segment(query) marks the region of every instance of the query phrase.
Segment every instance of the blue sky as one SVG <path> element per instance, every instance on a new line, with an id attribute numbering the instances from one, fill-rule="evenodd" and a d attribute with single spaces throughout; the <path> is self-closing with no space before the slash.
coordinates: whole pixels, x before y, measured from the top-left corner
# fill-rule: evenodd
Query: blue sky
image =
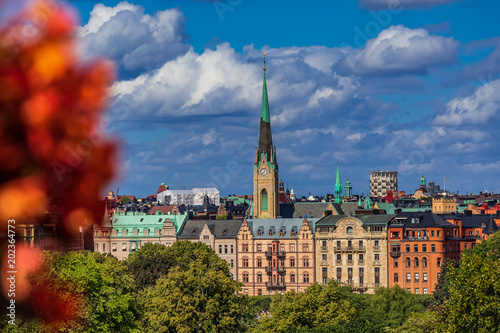
<path id="1" fill-rule="evenodd" d="M 447 178 L 447 189 L 461 192 L 500 191 L 500 150 L 498 146 L 500 111 L 500 25 L 497 18 L 500 8 L 498 0 L 432 0 L 270 1 L 258 0 L 204 1 L 174 0 L 130 2 L 71 0 L 80 15 L 82 51 L 85 57 L 105 56 L 115 61 L 119 72 L 105 126 L 107 131 L 123 139 L 121 175 L 109 188 L 119 187 L 122 194 L 148 195 L 155 192 L 162 181 L 174 188 L 214 186 L 223 194 L 252 194 L 252 166 L 258 131 L 262 85 L 262 52 L 268 52 L 267 73 L 273 135 L 282 180 L 299 195 L 334 193 L 336 161 L 340 161 L 342 184 L 349 178 L 356 193 L 367 192 L 370 171 L 384 170 L 399 171 L 399 189 L 410 192 L 418 188 L 421 175 L 440 184 Z"/>

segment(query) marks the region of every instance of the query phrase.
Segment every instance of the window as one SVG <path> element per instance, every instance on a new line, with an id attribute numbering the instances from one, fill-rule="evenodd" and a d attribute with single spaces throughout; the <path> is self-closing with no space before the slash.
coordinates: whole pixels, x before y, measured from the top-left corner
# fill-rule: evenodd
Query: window
<path id="1" fill-rule="evenodd" d="M 419 282 L 419 273 L 415 273 L 415 282 Z"/>
<path id="2" fill-rule="evenodd" d="M 261 283 L 262 281 L 262 275 L 263 274 L 259 273 L 257 275 L 257 282 Z"/>
<path id="3" fill-rule="evenodd" d="M 268 197 L 266 189 L 263 189 L 261 192 L 261 210 L 265 212 L 269 211 L 268 210 Z"/>
<path id="4" fill-rule="evenodd" d="M 440 267 L 441 267 L 441 264 L 442 258 L 437 258 L 437 266 Z"/>
<path id="5" fill-rule="evenodd" d="M 394 282 L 397 283 L 398 283 L 398 273 L 394 273 Z"/>
<path id="6" fill-rule="evenodd" d="M 98 252 L 99 250 L 99 245 L 97 242 L 95 245 L 95 251 Z"/>
<path id="7" fill-rule="evenodd" d="M 295 274 L 291 274 L 290 277 L 290 282 L 293 283 L 295 282 Z"/>
<path id="8" fill-rule="evenodd" d="M 338 267 L 337 270 L 337 281 L 340 282 L 341 282 L 342 276 L 342 268 Z"/>
<path id="9" fill-rule="evenodd" d="M 328 269 L 327 267 L 323 267 L 322 270 L 322 276 L 324 276 L 324 277 L 328 275 Z"/>
<path id="10" fill-rule="evenodd" d="M 380 259 L 380 254 L 376 253 L 374 256 L 374 260 L 376 261 L 379 261 Z"/>
<path id="11" fill-rule="evenodd" d="M 410 246 L 408 243 L 406 246 L 406 252 L 410 252 Z"/>
<path id="12" fill-rule="evenodd" d="M 364 283 L 364 268 L 359 268 L 359 283 L 362 284 Z"/>
<path id="13" fill-rule="evenodd" d="M 441 237 L 441 232 L 439 229 L 437 232 L 437 237 Z"/>
<path id="14" fill-rule="evenodd" d="M 230 252 L 232 255 L 234 251 L 233 246 L 232 244 L 230 247 Z"/>
<path id="15" fill-rule="evenodd" d="M 414 247 L 414 252 L 418 252 L 418 244 L 415 244 Z"/>
<path id="16" fill-rule="evenodd" d="M 322 260 L 325 261 L 327 260 L 327 254 L 322 254 Z"/>
<path id="17" fill-rule="evenodd" d="M 224 253 L 227 254 L 228 252 L 228 245 L 224 245 Z"/>
<path id="18" fill-rule="evenodd" d="M 295 260 L 296 259 L 292 258 L 290 260 L 290 267 L 295 267 Z"/>
<path id="19" fill-rule="evenodd" d="M 415 294 L 418 295 L 419 293 L 419 288 L 415 288 Z"/>
<path id="20" fill-rule="evenodd" d="M 303 267 L 309 267 L 309 259 L 307 258 L 303 258 Z"/>
<path id="21" fill-rule="evenodd" d="M 348 262 L 351 263 L 352 263 L 353 259 L 352 261 L 352 254 L 348 254 Z"/>
<path id="22" fill-rule="evenodd" d="M 258 237 L 259 236 L 262 236 L 262 231 L 260 228 L 257 232 Z"/>
<path id="23" fill-rule="evenodd" d="M 327 245 L 327 241 L 323 240 L 322 243 L 322 247 L 326 247 Z"/>
<path id="24" fill-rule="evenodd" d="M 353 234 L 353 227 L 347 227 L 346 229 L 346 233 L 349 234 Z"/>
<path id="25" fill-rule="evenodd" d="M 244 283 L 248 283 L 249 281 L 249 274 L 247 273 L 243 273 L 243 281 Z"/>
<path id="26" fill-rule="evenodd" d="M 290 252 L 295 252 L 295 244 L 290 244 Z"/>
<path id="27" fill-rule="evenodd" d="M 423 288 L 423 294 L 428 294 L 428 292 L 427 288 Z"/>
<path id="28" fill-rule="evenodd" d="M 431 237 L 434 237 L 435 235 L 435 233 L 433 229 L 431 232 Z"/>
<path id="29" fill-rule="evenodd" d="M 281 243 L 280 246 L 280 251 L 283 251 L 284 253 L 285 249 L 285 244 Z"/>
<path id="30" fill-rule="evenodd" d="M 260 297 L 262 294 L 262 289 L 258 289 L 257 292 Z"/>
<path id="31" fill-rule="evenodd" d="M 117 245 L 118 244 L 114 243 L 112 245 L 112 251 L 115 252 L 117 251 Z"/>
<path id="32" fill-rule="evenodd" d="M 338 241 L 336 242 L 337 246 L 336 244 L 337 248 L 339 248 L 341 247 L 341 241 Z"/>
<path id="33" fill-rule="evenodd" d="M 127 251 L 127 243 L 122 243 L 122 251 Z"/>
<path id="34" fill-rule="evenodd" d="M 468 248 L 468 244 L 466 243 L 464 243 L 464 249 L 467 249 Z"/>
<path id="35" fill-rule="evenodd" d="M 222 252 L 222 245 L 219 245 L 219 254 L 223 253 Z"/>
<path id="36" fill-rule="evenodd" d="M 353 269 L 354 268 L 350 267 L 348 269 L 348 282 L 350 283 L 354 282 L 352 281 L 353 273 Z"/>
<path id="37" fill-rule="evenodd" d="M 342 255 L 341 254 L 337 254 L 337 259 L 336 260 L 340 262 L 342 259 Z"/>
<path id="38" fill-rule="evenodd" d="M 273 232 L 271 228 L 268 233 L 269 236 L 273 236 Z"/>
<path id="39" fill-rule="evenodd" d="M 303 277 L 303 281 L 304 283 L 308 283 L 309 281 L 309 273 L 304 273 Z"/>
<path id="40" fill-rule="evenodd" d="M 435 244 L 431 244 L 431 252 L 435 252 Z"/>
<path id="41" fill-rule="evenodd" d="M 242 252 L 248 252 L 248 244 L 242 244 Z"/>
<path id="42" fill-rule="evenodd" d="M 379 249 L 380 245 L 379 247 L 379 242 L 380 241 L 376 240 L 374 242 L 375 249 Z"/>
<path id="43" fill-rule="evenodd" d="M 428 280 L 427 275 L 428 277 L 427 273 L 423 273 L 423 281 L 426 282 L 427 282 L 427 278 Z"/>
<path id="44" fill-rule="evenodd" d="M 407 273 L 406 283 L 407 282 L 411 282 L 411 273 Z"/>
<path id="45" fill-rule="evenodd" d="M 359 248 L 362 249 L 363 247 L 363 242 L 361 239 L 359 242 Z"/>
<path id="46" fill-rule="evenodd" d="M 414 267 L 419 267 L 419 260 L 420 259 L 416 258 L 414 260 Z"/>
<path id="47" fill-rule="evenodd" d="M 243 267 L 249 267 L 249 262 L 248 258 L 244 258 L 242 261 L 243 263 Z"/>
<path id="48" fill-rule="evenodd" d="M 422 258 L 422 265 L 423 267 L 427 267 L 427 258 L 423 257 L 425 258 Z"/>
<path id="49" fill-rule="evenodd" d="M 262 252 L 262 245 L 261 244 L 257 244 L 257 252 Z"/>
<path id="50" fill-rule="evenodd" d="M 234 261 L 232 258 L 230 261 L 230 268 L 234 268 Z"/>
<path id="51" fill-rule="evenodd" d="M 348 247 L 352 247 L 352 241 L 349 240 L 347 245 Z"/>
<path id="52" fill-rule="evenodd" d="M 364 260 L 364 255 L 363 254 L 359 254 L 358 259 L 361 264 Z"/>
<path id="53" fill-rule="evenodd" d="M 406 267 L 410 267 L 411 266 L 410 259 L 408 256 L 406 259 Z"/>
<path id="54" fill-rule="evenodd" d="M 262 260 L 263 259 L 259 258 L 257 260 L 257 267 L 262 267 Z"/>
<path id="55" fill-rule="evenodd" d="M 303 244 L 302 245 L 302 251 L 305 252 L 309 252 L 309 244 L 305 243 Z"/>

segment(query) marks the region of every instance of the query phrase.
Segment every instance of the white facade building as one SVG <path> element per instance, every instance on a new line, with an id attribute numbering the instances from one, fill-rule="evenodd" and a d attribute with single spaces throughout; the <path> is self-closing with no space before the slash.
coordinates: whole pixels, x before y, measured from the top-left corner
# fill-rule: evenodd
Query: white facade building
<path id="1" fill-rule="evenodd" d="M 157 194 L 157 199 L 159 204 L 178 205 L 183 205 L 181 204 L 198 206 L 203 204 L 203 199 L 206 194 L 209 198 L 209 202 L 217 206 L 221 205 L 220 204 L 220 192 L 215 188 L 194 188 L 191 190 L 168 190 L 161 192 Z"/>

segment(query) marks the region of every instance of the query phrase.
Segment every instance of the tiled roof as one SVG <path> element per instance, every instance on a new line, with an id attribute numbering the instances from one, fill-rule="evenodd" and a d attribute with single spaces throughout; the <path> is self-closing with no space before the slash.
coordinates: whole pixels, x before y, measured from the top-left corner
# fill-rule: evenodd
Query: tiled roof
<path id="1" fill-rule="evenodd" d="M 358 202 L 344 202 L 341 207 L 345 215 L 354 215 L 356 210 L 358 209 Z"/>
<path id="2" fill-rule="evenodd" d="M 335 211 L 339 214 L 343 214 L 342 209 L 339 204 L 327 202 L 326 203 L 320 202 L 300 202 L 298 203 L 280 204 L 280 215 L 284 218 L 302 218 L 307 216 L 307 218 L 321 218 L 327 209 L 330 204 L 333 206 Z"/>
<path id="3" fill-rule="evenodd" d="M 353 216 L 343 215 L 336 215 L 338 216 L 333 215 L 325 217 L 316 223 L 317 226 L 334 226 L 341 220 L 348 217 L 355 218 L 363 222 L 363 224 L 370 225 L 386 224 L 396 215 L 392 214 L 385 215 L 357 215 Z"/>
<path id="4" fill-rule="evenodd" d="M 236 238 L 242 223 L 242 220 L 187 220 L 184 226 L 179 235 L 179 239 L 195 239 L 199 238 L 201 231 L 206 224 L 212 234 L 214 234 L 216 238 Z"/>
<path id="5" fill-rule="evenodd" d="M 499 230 L 499 228 L 494 220 L 492 215 L 490 215 L 490 217 L 483 230 L 483 233 L 487 234 L 491 234 L 494 233 Z"/>
<path id="6" fill-rule="evenodd" d="M 175 206 L 169 205 L 165 205 L 167 206 L 154 206 L 150 209 L 148 213 L 149 215 L 153 215 L 157 213 L 155 212 L 161 212 L 165 214 L 172 212 Z"/>
<path id="7" fill-rule="evenodd" d="M 249 227 L 252 232 L 254 239 L 296 238 L 298 237 L 298 233 L 303 224 L 304 218 L 280 218 L 278 219 L 248 219 L 247 222 Z M 313 234 L 315 230 L 315 224 L 320 218 L 307 218 L 307 220 Z M 258 229 L 261 229 L 263 235 L 259 236 L 258 234 Z M 290 234 L 293 229 L 296 235 L 292 237 Z M 270 236 L 269 234 L 270 229 L 274 233 Z M 281 231 L 283 231 L 283 236 L 279 236 Z"/>
<path id="8" fill-rule="evenodd" d="M 405 227 L 458 227 L 453 224 L 447 221 L 442 217 L 431 212 L 400 212 L 395 217 L 395 221 L 393 221 L 392 226 L 398 225 L 396 221 L 403 223 Z"/>

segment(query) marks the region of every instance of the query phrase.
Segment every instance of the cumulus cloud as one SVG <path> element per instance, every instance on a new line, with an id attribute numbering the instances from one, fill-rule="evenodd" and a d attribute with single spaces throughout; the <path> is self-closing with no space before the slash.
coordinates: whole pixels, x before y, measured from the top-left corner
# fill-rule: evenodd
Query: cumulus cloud
<path id="1" fill-rule="evenodd" d="M 440 65 L 449 65 L 456 61 L 459 49 L 459 43 L 451 38 L 447 38 L 440 36 L 431 35 L 424 29 L 412 29 L 399 25 L 397 26 L 392 26 L 384 30 L 375 38 L 369 40 L 363 49 L 353 49 L 351 53 L 344 58 L 335 68 L 342 73 L 352 73 L 362 75 L 383 74 L 425 73 L 429 67 Z"/>
<path id="2" fill-rule="evenodd" d="M 465 97 L 460 97 L 453 99 L 447 103 L 444 113 L 437 116 L 436 117 L 433 122 L 436 125 L 454 126 L 467 125 L 472 125 L 485 124 L 491 122 L 493 118 L 498 119 L 500 115 L 500 95 L 497 93 L 500 88 L 500 79 L 486 83 L 475 91 L 472 95 Z"/>
<path id="3" fill-rule="evenodd" d="M 389 9 L 393 10 L 408 9 L 414 9 L 418 8 L 431 7 L 448 3 L 460 0 L 360 0 L 359 3 L 362 8 L 374 10 L 380 10 Z"/>
<path id="4" fill-rule="evenodd" d="M 150 69 L 156 67 L 185 53 L 189 50 L 189 46 L 186 42 L 187 37 L 185 33 L 184 16 L 177 8 L 157 12 L 153 15 L 145 14 L 142 6 L 134 5 L 127 2 L 122 2 L 113 7 L 107 7 L 102 4 L 96 4 L 91 12 L 89 22 L 78 30 L 82 41 L 83 52 L 88 56 L 103 56 L 115 60 L 124 70 Z"/>

